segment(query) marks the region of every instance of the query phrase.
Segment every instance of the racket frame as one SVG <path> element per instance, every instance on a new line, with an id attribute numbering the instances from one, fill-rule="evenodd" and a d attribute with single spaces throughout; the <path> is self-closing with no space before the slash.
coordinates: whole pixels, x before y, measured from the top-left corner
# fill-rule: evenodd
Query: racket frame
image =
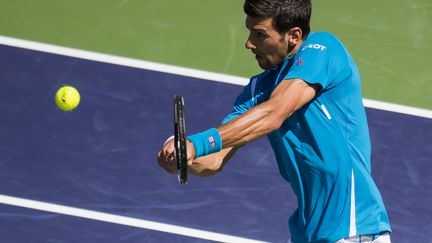
<path id="1" fill-rule="evenodd" d="M 188 179 L 187 162 L 187 158 L 186 135 L 185 127 L 184 104 L 184 100 L 182 96 L 176 95 L 174 99 L 174 134 L 175 150 L 175 154 L 177 169 L 178 180 L 180 184 L 186 184 Z"/>

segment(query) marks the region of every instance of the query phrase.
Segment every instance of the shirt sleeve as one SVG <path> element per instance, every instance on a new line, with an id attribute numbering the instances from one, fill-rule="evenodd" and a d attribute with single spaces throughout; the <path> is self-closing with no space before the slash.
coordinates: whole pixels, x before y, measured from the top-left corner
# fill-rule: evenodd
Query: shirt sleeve
<path id="1" fill-rule="evenodd" d="M 296 78 L 301 79 L 308 83 L 313 84 L 320 84 L 323 90 L 328 87 L 330 83 L 329 72 L 331 54 L 328 47 L 324 44 L 319 42 L 316 44 L 306 44 L 295 57 L 293 65 L 283 79 L 285 80 L 290 79 Z"/>
<path id="2" fill-rule="evenodd" d="M 233 108 L 230 114 L 229 114 L 223 119 L 221 123 L 225 124 L 229 122 L 237 117 L 241 115 L 254 106 L 254 102 L 253 100 L 251 87 L 252 87 L 251 81 L 247 86 L 245 86 L 243 90 L 237 98 L 233 106 Z"/>

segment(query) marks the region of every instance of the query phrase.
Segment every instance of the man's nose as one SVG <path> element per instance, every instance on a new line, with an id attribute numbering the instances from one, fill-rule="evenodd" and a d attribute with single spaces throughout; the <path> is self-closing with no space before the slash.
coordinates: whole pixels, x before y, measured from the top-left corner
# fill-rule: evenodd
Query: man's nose
<path id="1" fill-rule="evenodd" d="M 249 37 L 246 42 L 245 44 L 245 48 L 248 49 L 254 49 L 255 48 L 255 44 L 254 46 L 250 40 L 250 37 Z"/>

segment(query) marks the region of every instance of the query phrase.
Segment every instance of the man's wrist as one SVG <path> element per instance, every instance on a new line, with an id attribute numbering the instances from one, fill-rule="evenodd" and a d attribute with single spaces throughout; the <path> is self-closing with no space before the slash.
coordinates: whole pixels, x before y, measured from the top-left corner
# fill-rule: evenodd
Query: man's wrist
<path id="1" fill-rule="evenodd" d="M 205 131 L 192 135 L 188 136 L 187 139 L 191 142 L 192 142 L 195 148 L 195 159 L 204 156 L 214 153 L 219 152 L 222 148 L 222 140 L 220 135 L 217 129 L 216 128 L 212 128 Z"/>

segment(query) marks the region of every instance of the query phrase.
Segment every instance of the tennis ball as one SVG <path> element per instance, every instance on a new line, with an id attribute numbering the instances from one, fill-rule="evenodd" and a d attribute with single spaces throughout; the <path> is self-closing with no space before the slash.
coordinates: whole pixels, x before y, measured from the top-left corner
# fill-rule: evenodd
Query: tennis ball
<path id="1" fill-rule="evenodd" d="M 78 91 L 74 87 L 70 86 L 63 86 L 56 92 L 55 96 L 55 100 L 56 104 L 61 110 L 68 111 L 75 109 L 78 105 L 80 101 L 80 95 Z"/>

